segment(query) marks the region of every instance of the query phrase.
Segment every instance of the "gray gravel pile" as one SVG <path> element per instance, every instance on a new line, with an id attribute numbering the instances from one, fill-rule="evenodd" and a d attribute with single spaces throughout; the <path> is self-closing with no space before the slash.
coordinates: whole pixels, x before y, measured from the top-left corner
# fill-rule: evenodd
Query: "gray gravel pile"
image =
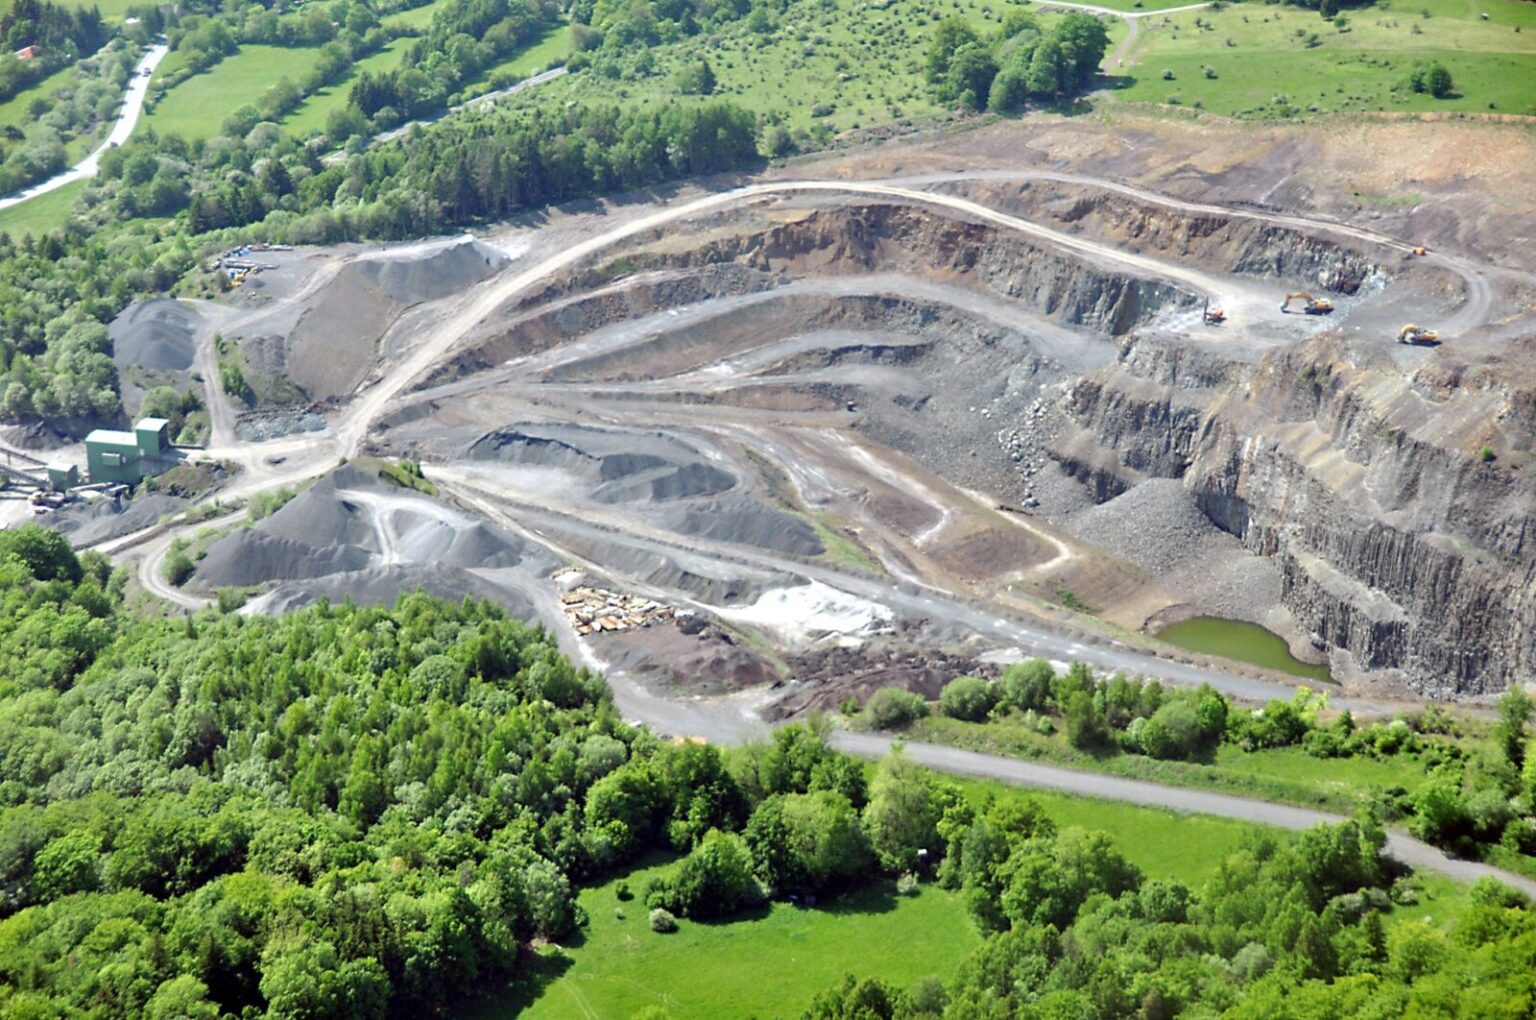
<path id="1" fill-rule="evenodd" d="M 192 368 L 195 352 L 194 337 L 202 321 L 201 315 L 193 308 L 174 299 L 159 298 L 130 305 L 108 325 L 108 335 L 112 342 L 114 361 L 120 371 L 134 366 L 145 369 L 183 372 Z"/>
<path id="2" fill-rule="evenodd" d="M 49 516 L 49 525 L 66 536 L 75 547 L 83 547 L 121 537 L 154 525 L 165 515 L 177 513 L 186 506 L 187 500 L 164 494 L 149 494 L 120 504 L 107 499 L 71 506 Z"/>
<path id="3" fill-rule="evenodd" d="M 1210 550 L 1213 544 L 1234 541 L 1213 525 L 1195 505 L 1191 496 L 1177 479 L 1149 479 L 1108 502 L 1084 510 L 1065 522 L 1069 531 L 1084 541 L 1100 547 L 1131 562 L 1154 576 L 1167 575 Z"/>

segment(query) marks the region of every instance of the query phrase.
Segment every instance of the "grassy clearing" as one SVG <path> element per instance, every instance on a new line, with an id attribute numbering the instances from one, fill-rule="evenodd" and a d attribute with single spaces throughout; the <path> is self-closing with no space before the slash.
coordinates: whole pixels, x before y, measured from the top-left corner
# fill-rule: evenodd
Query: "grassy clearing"
<path id="1" fill-rule="evenodd" d="M 1162 761 L 1138 754 L 1108 753 L 1096 756 L 1072 748 L 1062 733 L 1039 734 L 1012 720 L 972 723 L 932 715 L 914 725 L 910 734 L 916 739 L 1171 785 L 1207 789 L 1346 813 L 1372 801 L 1382 791 L 1398 786 L 1413 795 L 1426 779 L 1423 763 L 1409 755 L 1380 759 L 1357 756 L 1344 759 L 1316 759 L 1297 747 L 1248 752 L 1224 743 L 1209 762 Z"/>
<path id="2" fill-rule="evenodd" d="M 128 9 L 134 6 L 143 6 L 142 0 L 58 0 L 63 6 L 80 8 L 97 7 L 104 18 L 108 21 L 120 22 L 126 18 Z"/>
<path id="3" fill-rule="evenodd" d="M 886 571 L 856 541 L 845 534 L 839 521 L 830 515 L 813 513 L 807 513 L 806 519 L 816 531 L 825 548 L 821 558 L 834 565 L 850 568 L 882 577 Z"/>
<path id="4" fill-rule="evenodd" d="M 386 17 L 383 23 L 386 28 L 404 27 L 424 31 L 430 24 L 437 11 L 444 5 L 443 0 L 436 0 L 430 3 Z"/>
<path id="5" fill-rule="evenodd" d="M 758 112 L 783 114 L 789 128 L 835 132 L 939 113 L 923 77 L 923 58 L 935 23 L 954 14 L 967 18 L 982 32 L 995 31 L 1004 11 L 1014 6 L 1003 0 L 966 0 L 915 5 L 897 0 L 884 6 L 839 0 L 833 3 L 791 5 L 768 34 L 755 35 L 739 20 L 713 34 L 653 48 L 656 73 L 636 81 L 612 81 L 587 72 L 575 75 L 558 90 L 540 90 L 540 103 L 568 95 L 588 102 L 619 101 L 642 106 L 657 106 L 693 101 L 677 95 L 673 77 L 684 62 L 707 56 L 719 83 L 715 94 Z M 1062 15 L 1041 10 L 1039 17 L 1047 29 Z"/>
<path id="6" fill-rule="evenodd" d="M 1408 3 L 1389 0 L 1387 4 L 1345 12 L 1342 28 L 1310 11 L 1255 3 L 1238 3 L 1218 12 L 1203 10 L 1144 20 L 1142 38 L 1121 73 L 1130 84 L 1113 94 L 1120 101 L 1181 104 L 1227 115 L 1263 117 L 1358 111 L 1490 111 L 1527 114 L 1536 108 L 1536 12 L 1531 5 L 1500 0 L 1474 6 L 1491 15 L 1485 23 L 1463 3 L 1448 0 Z M 1416 64 L 1439 61 L 1453 73 L 1457 93 L 1444 99 L 1393 89 Z"/>
<path id="7" fill-rule="evenodd" d="M 1240 847 L 1245 839 L 1262 832 L 1280 832 L 1244 822 L 1203 815 L 1190 815 L 1107 800 L 1080 797 L 986 781 L 950 778 L 978 805 L 993 799 L 1028 798 L 1039 802 L 1059 828 L 1075 827 L 1109 833 L 1125 858 L 1151 877 L 1176 879 L 1196 889 L 1204 884 L 1224 859 Z"/>
<path id="8" fill-rule="evenodd" d="M 219 134 L 224 120 L 241 106 L 254 103 L 266 89 L 285 76 L 297 82 L 318 60 L 318 49 L 247 45 L 205 73 L 191 77 L 173 89 L 147 114 L 144 123 L 161 133 L 177 133 L 189 139 L 213 137 Z"/>
<path id="9" fill-rule="evenodd" d="M 73 66 L 68 66 L 59 70 L 0 104 L 0 126 L 14 126 L 24 129 L 35 120 L 30 109 L 35 101 L 47 99 L 52 91 L 70 83 L 74 70 Z"/>
<path id="10" fill-rule="evenodd" d="M 378 73 L 392 70 L 400 64 L 405 48 L 413 41 L 407 38 L 395 40 L 377 52 L 355 63 L 348 73 L 337 82 L 319 90 L 306 98 L 281 124 L 292 135 L 302 137 L 322 132 L 332 111 L 345 107 L 354 82 L 363 73 Z"/>
<path id="11" fill-rule="evenodd" d="M 7 209 L 0 211 L 0 231 L 8 232 L 15 237 L 31 234 L 40 236 L 65 225 L 76 201 L 84 189 L 86 181 L 77 181 Z"/>
<path id="12" fill-rule="evenodd" d="M 617 899 L 612 881 L 580 894 L 591 920 L 582 943 L 541 959 L 543 977 L 513 988 L 504 1000 L 476 1012 L 482 1018 L 521 1016 L 534 1020 L 559 1018 L 628 1017 L 647 1006 L 658 1006 L 679 1017 L 798 1015 L 815 995 L 849 971 L 906 984 L 929 975 L 947 977 L 981 940 L 956 894 L 928 886 L 912 897 L 898 897 L 889 882 L 807 909 L 780 903 L 717 924 L 682 921 L 679 932 L 661 936 L 649 930 L 648 913 L 640 898 L 649 879 L 671 868 L 671 863 L 653 863 L 625 877 L 637 898 L 626 902 Z"/>

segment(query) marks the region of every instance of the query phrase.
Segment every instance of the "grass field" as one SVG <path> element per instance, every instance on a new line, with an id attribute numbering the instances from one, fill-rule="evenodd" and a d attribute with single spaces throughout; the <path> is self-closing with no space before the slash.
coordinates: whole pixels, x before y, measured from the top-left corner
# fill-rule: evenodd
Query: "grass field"
<path id="1" fill-rule="evenodd" d="M 536 1020 L 601 1017 L 625 1018 L 648 1006 L 659 1006 L 680 1017 L 796 1016 L 845 972 L 907 984 L 930 975 L 947 978 L 981 940 L 956 894 L 928 886 L 912 897 L 898 897 L 889 883 L 806 909 L 780 902 L 717 924 L 682 921 L 679 931 L 665 936 L 652 933 L 641 897 L 649 879 L 672 866 L 653 863 L 626 876 L 637 897 L 625 903 L 616 898 L 613 881 L 583 892 L 579 898 L 591 918 L 583 941 L 543 960 L 542 977 L 513 990 L 505 1000 L 475 1012 L 483 1019 L 518 1016 Z"/>
<path id="2" fill-rule="evenodd" d="M 1536 112 L 1536 5 L 1505 0 L 1469 5 L 1456 0 L 1392 1 L 1347 12 L 1343 28 L 1307 10 L 1253 3 L 1234 4 L 1218 12 L 1203 10 L 1144 20 L 1142 37 L 1121 73 L 1130 85 L 1113 94 L 1120 101 L 1183 104 L 1222 114 L 1255 117 L 1376 110 L 1399 111 L 1491 111 L 1524 114 Z M 1441 61 L 1456 79 L 1456 93 L 1443 99 L 1394 88 L 1416 64 Z"/>
<path id="3" fill-rule="evenodd" d="M 437 11 L 443 4 L 442 0 L 435 1 L 399 13 L 385 16 L 383 22 L 387 28 L 397 26 L 425 30 L 430 24 Z"/>
<path id="4" fill-rule="evenodd" d="M 1536 4 L 1505 0 L 1471 3 L 1460 0 L 1390 1 L 1346 12 L 1343 27 L 1297 7 L 1249 2 L 1140 20 L 1140 38 L 1113 80 L 1119 87 L 1101 94 L 1094 102 L 1180 105 L 1258 119 L 1358 111 L 1536 112 Z M 707 55 L 719 83 L 717 93 L 756 111 L 783 113 L 790 127 L 831 133 L 941 113 L 922 78 L 922 60 L 933 26 L 945 17 L 961 15 L 983 33 L 993 30 L 1010 5 L 1003 0 L 865 3 L 837 2 L 790 6 L 768 35 L 753 35 L 741 21 L 727 25 L 707 41 L 700 37 L 654 48 L 655 73 L 632 81 L 614 81 L 583 72 L 521 101 L 530 103 L 574 99 L 656 105 L 691 100 L 678 97 L 672 79 L 684 61 Z M 1443 61 L 1458 82 L 1457 94 L 1443 99 L 1393 89 L 1416 64 Z M 1145 14 L 1181 4 L 1181 0 L 1109 0 L 1104 6 Z M 1110 23 L 1111 52 L 1128 34 L 1126 21 Z M 1046 23 L 1056 16 L 1044 2 L 1033 7 Z"/>
<path id="5" fill-rule="evenodd" d="M 42 235 L 65 224 L 74 204 L 84 189 L 86 182 L 78 181 L 41 196 L 29 200 L 0 212 L 0 230 L 17 237 L 27 234 Z"/>
<path id="6" fill-rule="evenodd" d="M 254 103 L 266 89 L 285 76 L 296 81 L 313 67 L 318 57 L 318 49 L 247 45 L 205 73 L 191 77 L 170 91 L 143 120 L 160 133 L 176 133 L 188 138 L 205 138 L 219 135 L 224 120 L 241 106 Z"/>
<path id="7" fill-rule="evenodd" d="M 126 16 L 129 8 L 135 6 L 143 6 L 142 0 L 58 0 L 62 5 L 68 7 L 97 7 L 105 19 L 109 21 L 122 21 Z"/>
<path id="8" fill-rule="evenodd" d="M 592 1017 L 627 1017 L 654 1005 L 677 1017 L 797 1016 L 815 995 L 848 973 L 906 985 L 931 975 L 947 981 L 980 939 L 955 894 L 927 884 L 913 897 L 898 897 L 888 883 L 809 909 L 778 903 L 719 922 L 682 922 L 679 932 L 661 936 L 650 931 L 642 894 L 648 881 L 674 865 L 655 857 L 624 877 L 637 898 L 620 902 L 614 889 L 618 878 L 579 894 L 590 921 L 584 934 L 565 947 L 542 951 L 532 974 L 470 1013 L 479 1020 L 525 1017 L 535 1020 L 585 1020 Z M 979 805 L 992 798 L 1030 797 L 1040 802 L 1059 827 L 1075 826 L 1108 832 L 1123 853 L 1150 877 L 1175 878 L 1198 890 L 1224 859 L 1261 828 L 1240 822 L 1168 812 L 977 781 L 958 780 L 963 792 Z M 1427 921 L 1444 929 L 1469 907 L 1468 886 L 1432 875 L 1414 878 L 1418 903 L 1393 909 L 1388 924 Z"/>
<path id="9" fill-rule="evenodd" d="M 377 52 L 355 63 L 348 73 L 337 82 L 318 91 L 305 99 L 298 108 L 281 122 L 285 130 L 296 136 L 302 137 L 322 131 L 332 111 L 345 106 L 354 81 L 362 73 L 378 73 L 391 70 L 398 66 L 405 49 L 412 40 L 403 38 L 394 41 Z"/>
<path id="10" fill-rule="evenodd" d="M 0 126 L 12 125 L 24 129 L 34 121 L 30 109 L 34 101 L 47 98 L 52 91 L 70 82 L 74 71 L 73 65 L 59 70 L 0 104 Z"/>
<path id="11" fill-rule="evenodd" d="M 546 31 L 537 41 L 501 63 L 491 66 L 462 88 L 454 98 L 455 103 L 470 100 L 493 90 L 492 81 L 499 76 L 509 76 L 520 79 L 529 77 L 547 69 L 552 61 L 567 56 L 569 49 L 569 26 L 563 22 Z"/>

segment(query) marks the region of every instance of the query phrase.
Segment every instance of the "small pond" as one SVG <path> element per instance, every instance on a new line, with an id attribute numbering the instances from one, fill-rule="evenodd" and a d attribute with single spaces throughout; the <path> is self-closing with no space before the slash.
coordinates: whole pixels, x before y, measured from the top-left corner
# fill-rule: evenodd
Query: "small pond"
<path id="1" fill-rule="evenodd" d="M 1155 635 L 1158 639 L 1188 651 L 1221 657 L 1316 680 L 1329 680 L 1328 666 L 1309 664 L 1294 657 L 1283 638 L 1254 623 L 1213 617 L 1194 617 L 1165 627 Z"/>

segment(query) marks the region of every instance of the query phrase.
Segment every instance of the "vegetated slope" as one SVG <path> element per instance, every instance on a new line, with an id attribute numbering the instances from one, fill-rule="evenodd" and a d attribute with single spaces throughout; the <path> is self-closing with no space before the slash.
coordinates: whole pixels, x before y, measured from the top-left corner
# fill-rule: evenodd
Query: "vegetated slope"
<path id="1" fill-rule="evenodd" d="M 33 527 L 0 535 L 0 711 L 7 723 L 0 788 L 0 1008 L 11 1014 L 102 1011 L 125 1017 L 263 1012 L 287 1016 L 461 1010 L 466 989 L 514 978 L 536 997 L 547 973 L 526 950 L 531 940 L 568 938 L 582 927 L 573 889 L 661 846 L 686 854 L 676 871 L 641 892 L 654 929 L 729 916 L 769 895 L 836 893 L 919 868 L 919 850 L 962 895 L 987 939 L 958 974 L 912 992 L 927 1005 L 898 1012 L 882 987 L 864 1016 L 1017 1015 L 1052 1003 L 1099 1015 L 1132 1015 L 1137 1007 L 1271 1010 L 1299 995 L 1331 1005 L 1375 1000 L 1385 1014 L 1448 1004 L 1450 1015 L 1489 1016 L 1498 1001 L 1529 1010 L 1528 968 L 1536 915 L 1498 885 L 1482 884 L 1456 933 L 1392 914 L 1413 893 L 1379 856 L 1382 832 L 1366 821 L 1308 833 L 1294 847 L 1262 839 L 1230 858 L 1203 891 L 1141 875 L 1105 835 L 1057 829 L 1027 798 L 982 808 L 897 753 L 872 775 L 803 727 L 780 730 L 769 744 L 735 750 L 657 739 L 618 720 L 600 680 L 570 666 L 545 638 L 482 603 L 406 598 L 394 610 L 317 607 L 278 619 L 206 614 L 180 620 L 134 620 L 119 609 L 122 582 L 99 556 L 78 560 L 61 538 Z"/>

